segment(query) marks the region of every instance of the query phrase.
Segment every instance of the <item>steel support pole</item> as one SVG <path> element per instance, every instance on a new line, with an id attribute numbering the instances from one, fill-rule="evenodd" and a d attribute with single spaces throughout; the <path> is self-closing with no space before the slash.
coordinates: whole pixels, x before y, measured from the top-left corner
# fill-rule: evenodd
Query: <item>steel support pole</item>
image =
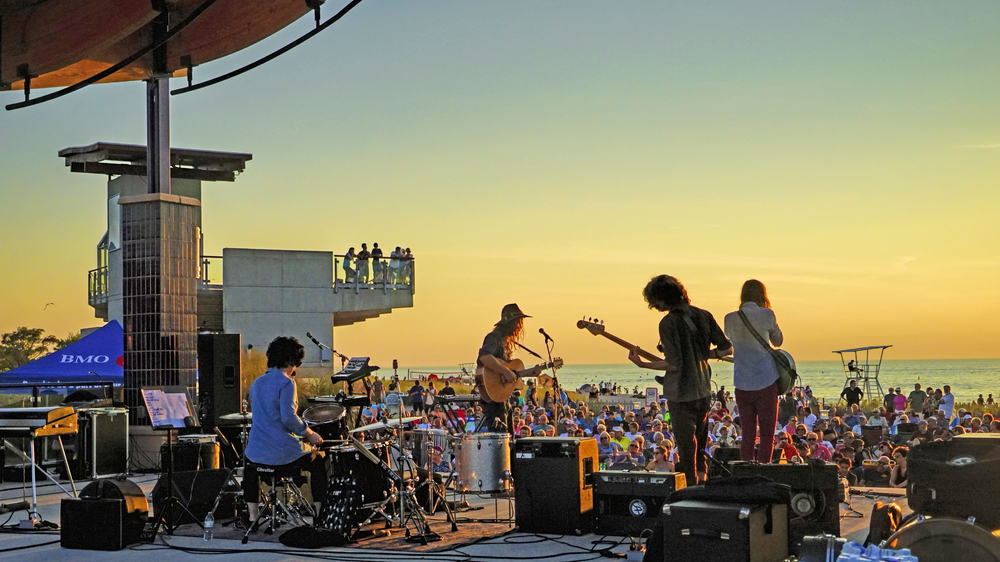
<path id="1" fill-rule="evenodd" d="M 164 76 L 152 78 L 146 81 L 147 121 L 147 193 L 171 193 L 170 170 L 170 130 L 169 97 L 169 77 Z"/>

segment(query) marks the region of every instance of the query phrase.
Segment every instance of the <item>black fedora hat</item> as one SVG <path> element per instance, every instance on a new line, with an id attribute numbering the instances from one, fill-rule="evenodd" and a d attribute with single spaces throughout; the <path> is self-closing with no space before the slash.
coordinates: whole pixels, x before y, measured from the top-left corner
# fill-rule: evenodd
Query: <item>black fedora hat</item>
<path id="1" fill-rule="evenodd" d="M 522 312 L 516 303 L 510 303 L 503 307 L 500 320 L 496 325 L 513 321 L 522 318 L 531 318 Z"/>

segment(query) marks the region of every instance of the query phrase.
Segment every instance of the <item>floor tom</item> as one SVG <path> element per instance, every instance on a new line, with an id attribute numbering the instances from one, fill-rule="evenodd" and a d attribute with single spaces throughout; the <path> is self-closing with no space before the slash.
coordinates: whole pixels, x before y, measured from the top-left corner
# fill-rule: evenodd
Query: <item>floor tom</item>
<path id="1" fill-rule="evenodd" d="M 510 436 L 505 433 L 475 433 L 456 436 L 453 444 L 458 478 L 455 489 L 460 492 L 489 493 L 507 490 L 510 484 Z"/>

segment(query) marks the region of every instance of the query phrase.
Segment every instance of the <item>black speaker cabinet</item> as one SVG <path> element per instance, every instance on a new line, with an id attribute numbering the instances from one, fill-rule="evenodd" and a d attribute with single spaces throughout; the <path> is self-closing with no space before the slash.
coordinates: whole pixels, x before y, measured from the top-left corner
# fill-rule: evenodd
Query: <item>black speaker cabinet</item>
<path id="1" fill-rule="evenodd" d="M 228 471 L 223 469 L 174 472 L 172 476 L 174 493 L 179 500 L 192 514 L 193 518 L 180 510 L 173 511 L 174 521 L 167 521 L 171 524 L 201 522 L 212 508 L 216 498 L 225 486 L 225 492 L 235 492 L 240 489 L 233 481 L 227 482 Z M 159 514 L 168 495 L 167 483 L 168 477 L 165 473 L 160 476 L 152 492 L 154 517 Z M 214 515 L 215 519 L 220 520 L 235 516 L 235 493 L 224 493 Z"/>
<path id="2" fill-rule="evenodd" d="M 686 476 L 681 473 L 635 471 L 600 471 L 595 474 L 594 498 L 596 511 L 595 520 L 595 533 L 602 535 L 609 535 L 638 537 L 646 529 L 654 530 L 663 504 L 668 495 L 676 490 L 686 488 Z"/>
<path id="3" fill-rule="evenodd" d="M 791 489 L 789 536 L 791 550 L 796 551 L 804 536 L 827 534 L 840 537 L 840 511 L 838 493 L 839 478 L 837 464 L 813 461 L 803 464 L 759 464 L 751 462 L 736 462 L 729 465 L 734 477 L 763 476 L 777 483 L 788 485 Z"/>
<path id="4" fill-rule="evenodd" d="M 538 437 L 518 439 L 514 442 L 511 469 L 515 492 L 515 520 L 521 532 L 556 534 L 580 534 L 591 531 L 593 523 L 593 480 L 594 470 L 597 465 L 597 443 L 595 439 Z"/>
<path id="5" fill-rule="evenodd" d="M 938 516 L 949 516 L 965 519 L 975 516 L 976 522 L 992 530 L 1000 528 L 1000 513 L 995 502 L 1000 493 L 1000 434 L 962 434 L 949 441 L 922 443 L 909 451 L 908 458 L 907 491 L 908 505 L 914 511 L 923 515 Z"/>
<path id="6" fill-rule="evenodd" d="M 663 508 L 662 523 L 663 560 L 672 562 L 705 560 L 715 562 L 782 562 L 788 557 L 788 506 L 783 504 L 765 505 L 717 503 L 687 500 L 673 503 Z"/>
<path id="7" fill-rule="evenodd" d="M 198 334 L 198 363 L 199 409 L 201 426 L 211 428 L 227 423 L 219 419 L 223 415 L 239 412 L 243 395 L 241 379 L 241 356 L 240 352 L 241 340 L 240 334 Z"/>
<path id="8" fill-rule="evenodd" d="M 104 479 L 89 483 L 80 493 L 80 499 L 63 499 L 61 503 L 61 532 L 60 543 L 63 548 L 91 550 L 120 550 L 131 544 L 139 543 L 148 515 L 148 503 L 142 490 L 131 481 Z"/>

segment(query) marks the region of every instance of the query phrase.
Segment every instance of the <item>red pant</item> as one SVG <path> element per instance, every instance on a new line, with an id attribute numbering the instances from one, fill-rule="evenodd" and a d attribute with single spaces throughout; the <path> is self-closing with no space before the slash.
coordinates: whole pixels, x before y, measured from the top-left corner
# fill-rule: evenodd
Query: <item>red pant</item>
<path id="1" fill-rule="evenodd" d="M 756 460 L 762 463 L 771 463 L 778 408 L 777 401 L 778 397 L 777 382 L 763 389 L 753 391 L 735 390 L 739 416 L 742 439 L 740 449 L 740 458 L 744 461 L 754 460 L 754 450 L 758 424 L 760 428 L 760 445 L 757 451 Z"/>

